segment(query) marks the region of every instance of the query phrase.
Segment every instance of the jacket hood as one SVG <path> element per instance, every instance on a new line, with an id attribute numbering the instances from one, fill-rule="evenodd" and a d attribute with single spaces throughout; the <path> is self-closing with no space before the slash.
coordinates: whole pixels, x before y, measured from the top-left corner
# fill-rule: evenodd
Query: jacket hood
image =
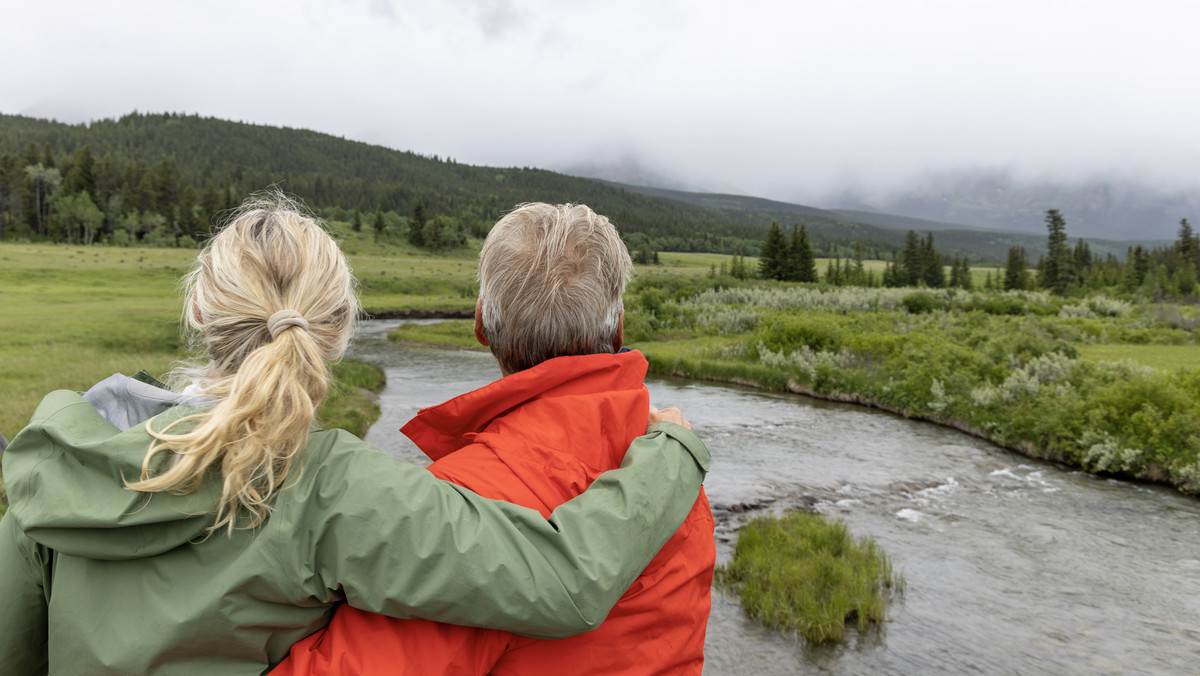
<path id="1" fill-rule="evenodd" d="M 137 480 L 152 439 L 143 423 L 121 430 L 80 393 L 62 390 L 47 395 L 37 409 L 30 424 L 13 439 L 3 455 L 3 472 L 10 502 L 7 517 L 15 518 L 22 530 L 38 543 L 70 556 L 109 560 L 135 559 L 157 555 L 200 537 L 214 520 L 211 511 L 220 493 L 219 483 L 211 473 L 191 494 L 145 493 L 126 489 L 123 479 Z M 179 397 L 160 396 L 159 406 L 146 408 L 142 413 L 168 409 L 150 421 L 156 431 L 198 409 L 174 405 Z M 158 469 L 168 459 L 160 453 L 150 470 Z"/>
<path id="2" fill-rule="evenodd" d="M 470 443 L 494 421 L 535 400 L 548 401 L 578 396 L 592 401 L 597 393 L 634 392 L 638 395 L 638 415 L 619 415 L 613 425 L 597 423 L 598 428 L 616 436 L 625 434 L 624 426 L 635 422 L 636 434 L 644 434 L 649 399 L 644 383 L 648 367 L 645 357 L 637 350 L 624 350 L 616 354 L 606 353 L 553 358 L 528 369 L 506 376 L 483 387 L 422 410 L 399 430 L 435 461 Z M 585 420 L 567 418 L 576 426 Z M 624 440 L 620 445 L 622 452 L 628 444 Z"/>

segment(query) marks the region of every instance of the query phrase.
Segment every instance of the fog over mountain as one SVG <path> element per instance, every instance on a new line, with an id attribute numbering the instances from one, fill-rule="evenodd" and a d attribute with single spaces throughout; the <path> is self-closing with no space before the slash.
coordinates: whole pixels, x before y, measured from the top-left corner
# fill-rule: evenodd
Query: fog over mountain
<path id="1" fill-rule="evenodd" d="M 788 202 L 824 209 L 870 211 L 1003 231 L 1035 233 L 1045 232 L 1044 220 L 1047 209 L 1058 209 L 1066 218 L 1071 237 L 1090 237 L 1121 240 L 1175 238 L 1181 219 L 1200 220 L 1200 188 L 1159 187 L 1126 175 L 1113 174 L 1088 178 L 1062 178 L 1019 176 L 1015 171 L 1003 168 L 981 169 L 976 168 L 927 174 L 908 183 L 871 190 L 857 183 L 817 195 L 801 192 Z M 614 163 L 580 163 L 558 168 L 566 174 L 644 186 L 687 191 L 742 194 L 733 186 L 699 185 L 647 167 L 631 154 Z"/>
<path id="2" fill-rule="evenodd" d="M 909 186 L 873 195 L 851 190 L 824 198 L 819 206 L 873 210 L 912 217 L 1012 231 L 1043 232 L 1046 209 L 1057 209 L 1065 215 L 1070 235 L 1116 239 L 1167 239 L 1175 237 L 1182 218 L 1194 220 L 1200 217 L 1200 189 L 1163 188 L 1125 177 L 1114 176 L 1072 180 L 1054 179 L 1023 179 L 1006 170 L 970 170 L 929 175 Z"/>

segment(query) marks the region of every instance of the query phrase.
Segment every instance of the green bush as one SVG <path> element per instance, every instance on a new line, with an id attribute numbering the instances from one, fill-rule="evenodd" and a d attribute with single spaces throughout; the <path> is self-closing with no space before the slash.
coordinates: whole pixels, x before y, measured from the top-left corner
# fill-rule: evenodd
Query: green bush
<path id="1" fill-rule="evenodd" d="M 901 303 L 905 310 L 911 314 L 919 314 L 949 309 L 949 302 L 942 298 L 935 297 L 932 293 L 926 292 L 916 292 L 906 295 L 901 299 Z"/>
<path id="2" fill-rule="evenodd" d="M 801 347 L 808 347 L 815 351 L 835 351 L 841 344 L 841 333 L 836 320 L 818 314 L 810 316 L 780 315 L 763 321 L 765 327 L 760 333 L 759 340 L 773 351 L 789 353 Z"/>

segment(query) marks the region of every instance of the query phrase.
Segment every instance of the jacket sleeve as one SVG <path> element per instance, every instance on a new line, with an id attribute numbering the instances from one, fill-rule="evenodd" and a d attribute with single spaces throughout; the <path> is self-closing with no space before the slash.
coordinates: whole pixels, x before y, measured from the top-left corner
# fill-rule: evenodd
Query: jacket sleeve
<path id="1" fill-rule="evenodd" d="M 687 429 L 664 422 L 633 442 L 621 468 L 602 474 L 585 493 L 559 506 L 547 520 L 531 509 L 484 499 L 467 489 L 437 479 L 424 470 L 379 453 L 361 441 L 341 437 L 338 442 L 364 446 L 349 463 L 326 463 L 305 469 L 323 474 L 310 483 L 317 496 L 291 490 L 289 499 L 320 507 L 324 513 L 307 515 L 309 542 L 297 541 L 291 546 L 310 547 L 312 570 L 289 573 L 309 580 L 310 592 L 326 603 L 343 597 L 354 607 L 395 617 L 420 617 L 449 623 L 497 628 L 537 637 L 554 638 L 581 633 L 597 627 L 633 581 L 685 519 L 694 504 L 711 459 L 702 442 Z"/>
<path id="2" fill-rule="evenodd" d="M 3 658 L 3 673 L 14 676 L 43 675 L 48 672 L 47 611 L 50 557 L 49 550 L 37 545 L 22 532 L 11 514 L 6 514 L 0 521 L 0 600 L 0 654 Z"/>

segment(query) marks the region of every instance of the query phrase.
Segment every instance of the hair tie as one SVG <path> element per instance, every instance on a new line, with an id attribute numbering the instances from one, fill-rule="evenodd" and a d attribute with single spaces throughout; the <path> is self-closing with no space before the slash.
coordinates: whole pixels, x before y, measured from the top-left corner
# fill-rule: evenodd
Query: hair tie
<path id="1" fill-rule="evenodd" d="M 308 331 L 309 324 L 298 311 L 291 309 L 284 309 L 276 312 L 269 317 L 267 321 L 267 328 L 272 340 L 276 338 L 280 332 L 292 326 L 297 326 Z"/>

